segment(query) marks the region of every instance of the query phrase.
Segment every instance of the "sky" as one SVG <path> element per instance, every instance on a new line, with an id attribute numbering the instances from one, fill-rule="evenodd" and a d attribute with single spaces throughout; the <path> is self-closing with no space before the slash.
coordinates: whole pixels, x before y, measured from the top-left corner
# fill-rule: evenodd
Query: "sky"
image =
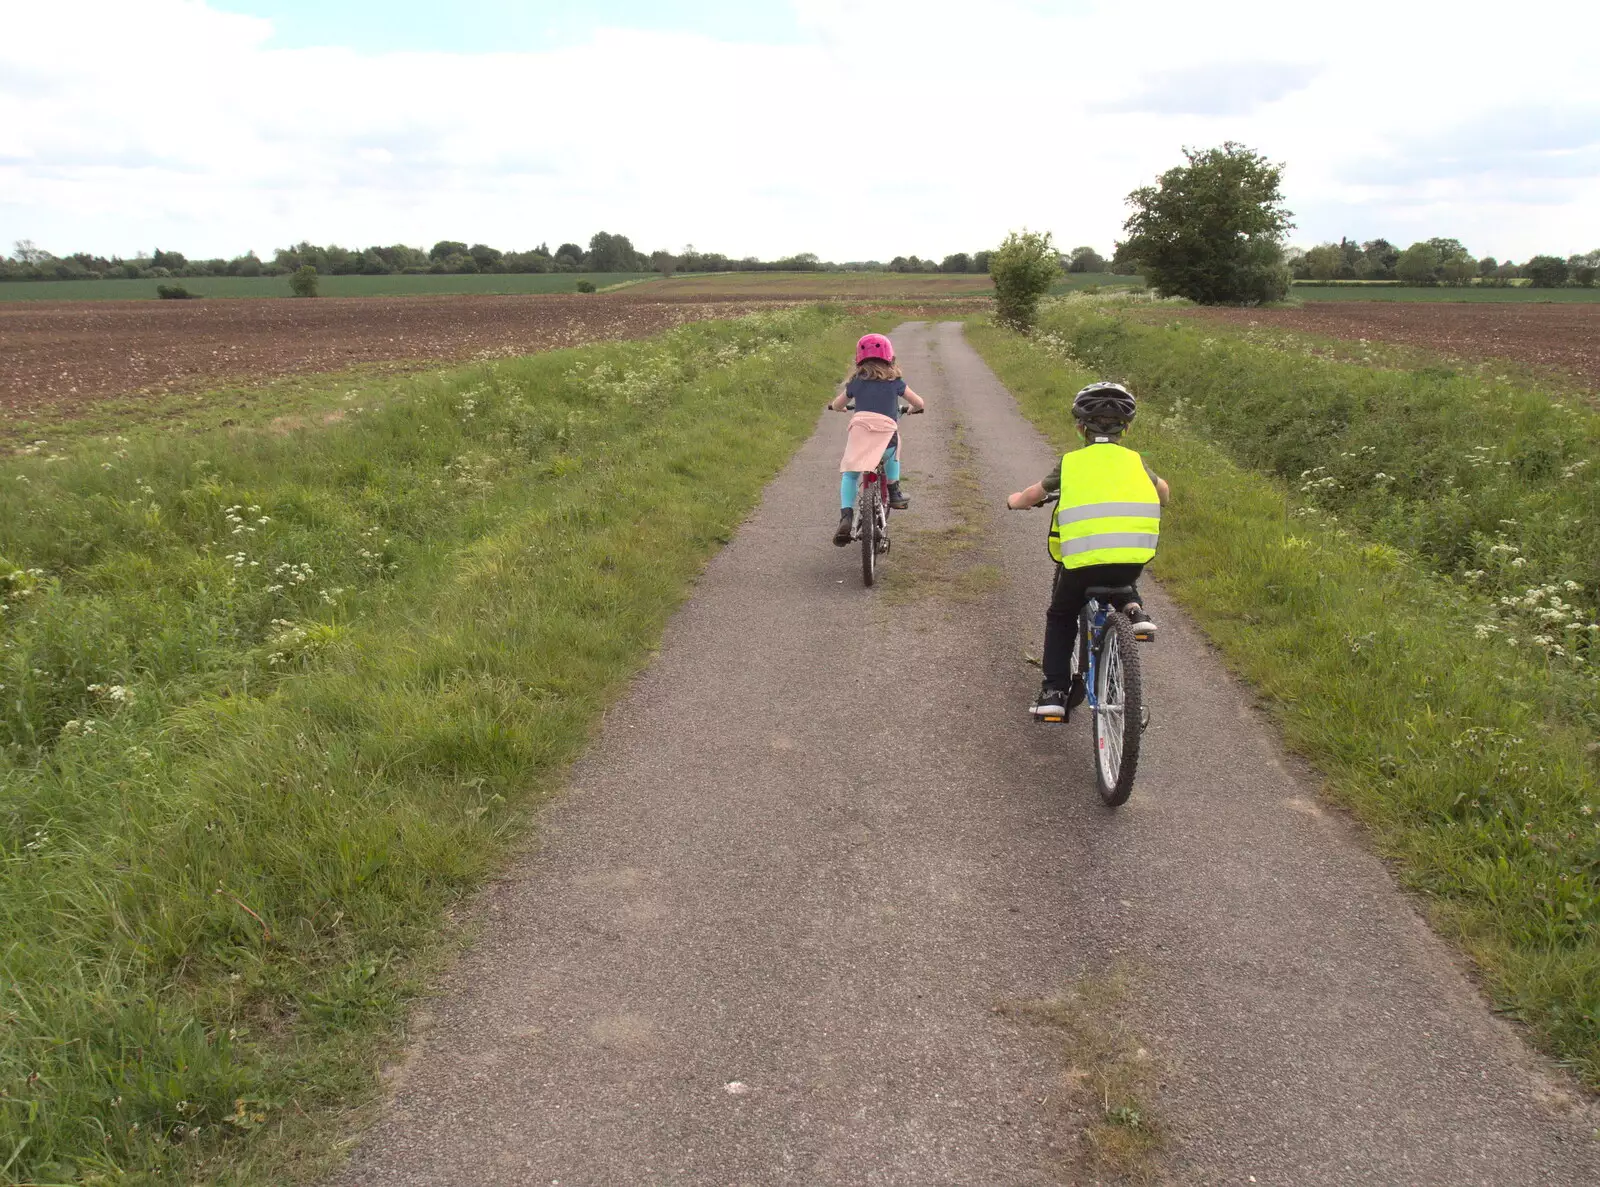
<path id="1" fill-rule="evenodd" d="M 516 250 L 620 232 L 642 250 L 695 248 L 767 259 L 805 251 L 841 261 L 981 250 L 1023 226 L 1109 253 L 1127 215 L 1126 195 L 1182 160 L 1182 149 L 1238 141 L 1283 164 L 1292 243 L 1447 236 L 1501 260 L 1600 248 L 1600 5 L 1591 0 L 1258 2 L 1254 0 L 583 0 L 0 0 L 0 253 L 24 238 L 53 253 L 146 254 L 158 246 L 199 258 L 271 251 L 301 240 L 351 246 L 460 240 Z"/>

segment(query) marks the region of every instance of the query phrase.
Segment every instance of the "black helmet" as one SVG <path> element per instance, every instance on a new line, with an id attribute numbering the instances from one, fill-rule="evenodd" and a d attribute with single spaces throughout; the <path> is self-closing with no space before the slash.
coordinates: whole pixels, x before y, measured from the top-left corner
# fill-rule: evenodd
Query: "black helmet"
<path id="1" fill-rule="evenodd" d="M 1072 410 L 1075 419 L 1090 429 L 1109 434 L 1123 431 L 1134 418 L 1136 411 L 1135 398 L 1123 385 L 1113 382 L 1097 382 L 1084 387 L 1075 397 Z"/>

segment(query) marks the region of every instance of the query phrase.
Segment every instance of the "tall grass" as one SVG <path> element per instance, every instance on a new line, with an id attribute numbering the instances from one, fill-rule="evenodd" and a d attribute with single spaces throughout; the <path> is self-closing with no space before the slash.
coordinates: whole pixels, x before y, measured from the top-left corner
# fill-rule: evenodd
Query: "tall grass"
<path id="1" fill-rule="evenodd" d="M 1489 600 L 1472 631 L 1530 651 L 1549 666 L 1565 714 L 1600 731 L 1600 500 L 1600 418 L 1581 400 L 1553 395 L 1513 380 L 1496 380 L 1443 368 L 1383 369 L 1355 365 L 1177 323 L 1146 325 L 1083 302 L 1056 303 L 1041 328 L 1041 343 L 1133 384 L 1138 392 L 1251 468 L 1275 475 L 1293 488 L 1297 518 L 1323 517 L 1386 545 Z"/>
<path id="2" fill-rule="evenodd" d="M 1425 895 L 1435 924 L 1473 955 L 1498 1006 L 1527 1022 L 1540 1045 L 1600 1087 L 1600 786 L 1594 737 L 1593 644 L 1575 645 L 1562 657 L 1532 637 L 1553 632 L 1555 618 L 1592 622 L 1594 584 L 1572 592 L 1563 582 L 1595 561 L 1582 547 L 1593 489 L 1563 475 L 1596 451 L 1593 420 L 1537 396 L 1435 374 L 1383 373 L 1206 337 L 1201 330 L 1152 328 L 1067 304 L 1046 312 L 1041 333 L 1029 340 L 976 324 L 972 338 L 1035 421 L 1064 449 L 1071 439 L 1070 395 L 1091 377 L 1124 378 L 1140 396 L 1142 410 L 1130 440 L 1173 485 L 1174 497 L 1153 571 L 1196 617 L 1237 670 L 1260 688 L 1290 743 L 1320 766 L 1332 795 L 1362 816 L 1408 886 Z M 1501 540 L 1520 551 L 1478 561 Z M 1451 541 L 1451 522 L 1468 538 Z"/>
<path id="3" fill-rule="evenodd" d="M 585 737 L 597 711 L 639 665 L 692 577 L 807 431 L 857 328 L 810 310 L 681 328 L 650 343 L 596 346 L 417 379 L 385 405 L 319 429 L 177 436 L 146 430 L 57 457 L 48 446 L 0 464 L 0 569 L 7 573 L 0 646 L 0 1181 L 109 1182 L 126 1172 L 166 1181 L 280 1181 L 295 1176 L 296 1144 L 271 1140 L 373 1091 L 372 1060 L 435 946 L 442 911 L 494 865 Z"/>

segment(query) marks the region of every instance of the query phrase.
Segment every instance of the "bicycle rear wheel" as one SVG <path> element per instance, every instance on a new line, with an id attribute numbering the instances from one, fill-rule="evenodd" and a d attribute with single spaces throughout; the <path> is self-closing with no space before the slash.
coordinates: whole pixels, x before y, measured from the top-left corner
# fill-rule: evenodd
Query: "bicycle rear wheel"
<path id="1" fill-rule="evenodd" d="M 862 573 L 864 584 L 869 587 L 874 585 L 880 517 L 878 510 L 879 491 L 877 482 L 868 483 L 863 479 L 865 487 L 858 516 L 862 563 Z"/>
<path id="2" fill-rule="evenodd" d="M 1109 612 L 1096 655 L 1095 700 L 1092 722 L 1098 789 L 1105 804 L 1115 807 L 1127 801 L 1133 787 L 1142 734 L 1143 702 L 1138 647 L 1130 621 L 1120 611 Z"/>

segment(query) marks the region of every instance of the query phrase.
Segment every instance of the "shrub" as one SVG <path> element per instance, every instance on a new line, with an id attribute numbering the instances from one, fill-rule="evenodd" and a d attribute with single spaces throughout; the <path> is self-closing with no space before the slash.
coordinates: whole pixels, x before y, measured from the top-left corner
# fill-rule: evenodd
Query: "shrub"
<path id="1" fill-rule="evenodd" d="M 187 290 L 185 286 L 179 285 L 168 285 L 162 284 L 157 286 L 157 294 L 160 299 L 192 299 L 198 296 Z"/>
<path id="2" fill-rule="evenodd" d="M 580 293 L 594 293 L 597 287 L 590 281 L 586 279 L 582 279 L 576 282 L 576 291 Z"/>
<path id="3" fill-rule="evenodd" d="M 315 297 L 318 293 L 319 274 L 316 268 L 312 265 L 307 264 L 300 267 L 290 275 L 289 282 L 293 295 L 297 297 Z"/>
<path id="4" fill-rule="evenodd" d="M 1012 232 L 989 259 L 989 270 L 994 283 L 998 318 L 1002 323 L 1019 330 L 1025 330 L 1033 326 L 1039 302 L 1060 274 L 1060 264 L 1049 233 L 1035 233 L 1024 230 L 1020 233 Z"/>
<path id="5" fill-rule="evenodd" d="M 1525 274 L 1529 277 L 1532 287 L 1545 288 L 1561 287 L 1568 279 L 1569 267 L 1566 261 L 1554 256 L 1540 255 L 1530 259 L 1524 267 Z"/>

